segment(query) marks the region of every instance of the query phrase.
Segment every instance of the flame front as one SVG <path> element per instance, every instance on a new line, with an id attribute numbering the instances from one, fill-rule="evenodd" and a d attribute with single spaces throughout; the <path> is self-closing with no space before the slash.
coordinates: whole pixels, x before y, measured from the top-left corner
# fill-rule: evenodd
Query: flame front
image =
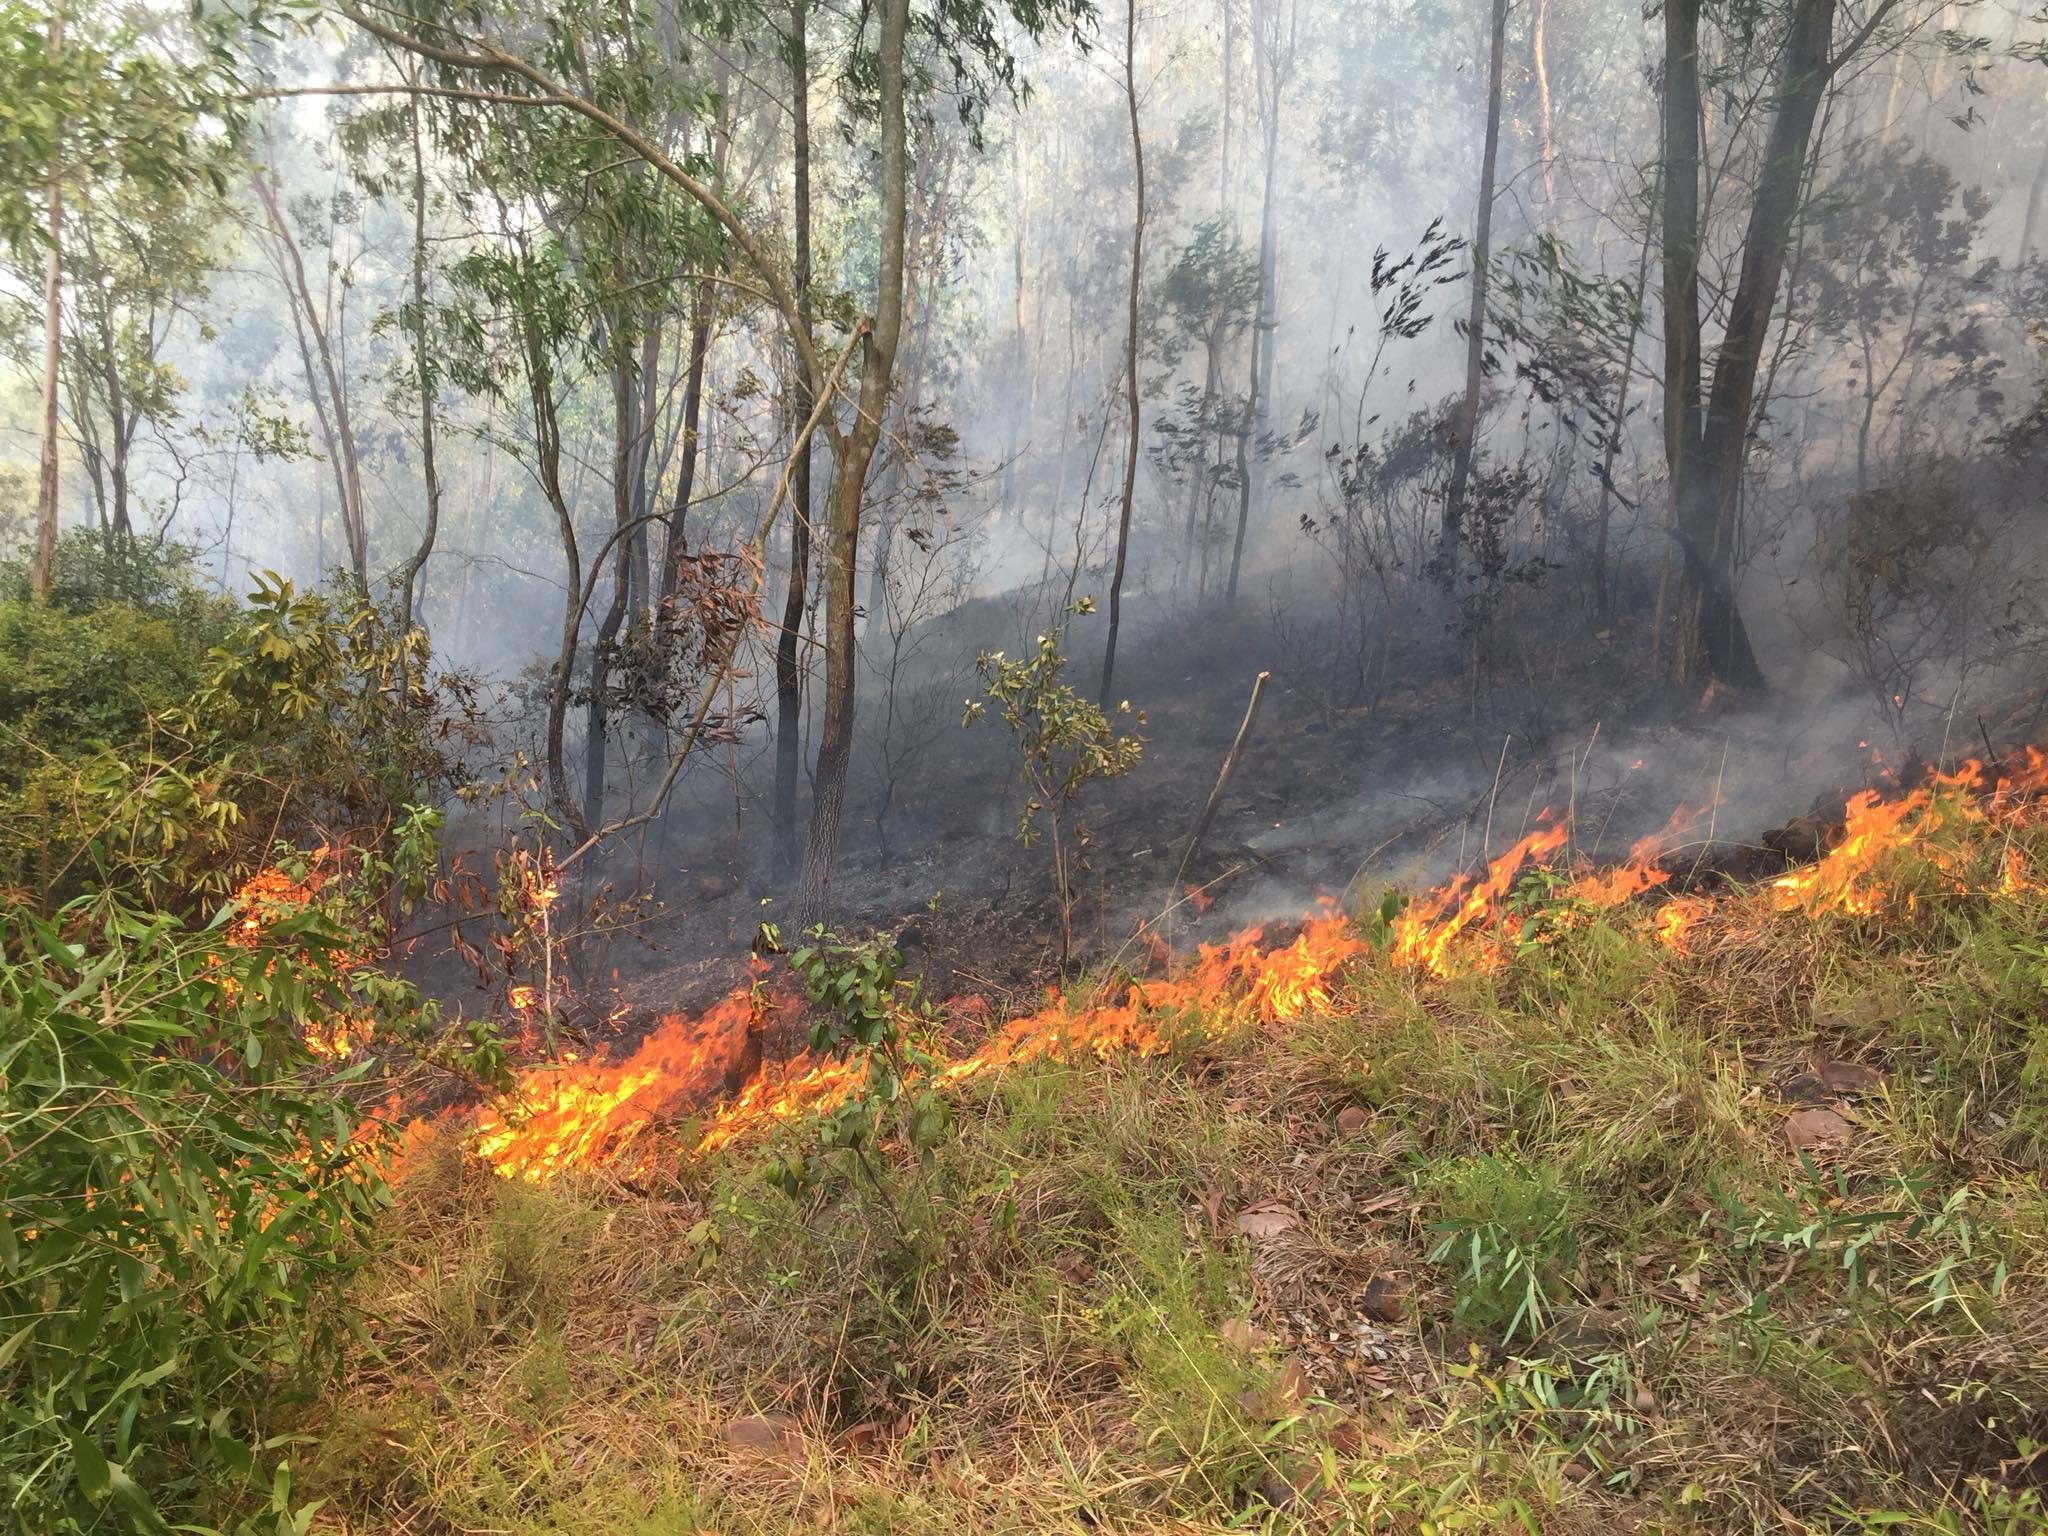
<path id="1" fill-rule="evenodd" d="M 741 987 L 699 1016 L 669 1015 L 620 1061 L 572 1061 L 526 1073 L 510 1113 L 486 1107 L 475 1119 L 473 1147 L 502 1176 L 543 1180 L 568 1169 L 648 1170 L 661 1159 L 716 1150 L 772 1124 L 828 1111 L 858 1091 L 867 1069 L 859 1059 L 800 1053 L 785 1063 L 761 1063 L 764 1011 L 776 1006 L 756 982 Z M 1166 1049 L 1177 1021 L 1199 1017 L 1206 1026 L 1270 1026 L 1332 1008 L 1339 1002 L 1344 968 L 1367 951 L 1366 941 L 1342 916 L 1325 909 L 1277 945 L 1264 927 L 1247 929 L 1152 978 L 1126 980 L 1111 997 L 1051 998 L 1043 1008 L 1005 1023 L 965 1055 L 937 1060 L 930 1080 L 950 1085 L 1016 1064 L 1063 1055 L 1158 1054 Z M 1867 915 L 1914 904 L 1913 880 L 1929 870 L 1958 892 L 1997 896 L 2042 891 L 2011 842 L 1999 852 L 1995 886 L 1975 891 L 1965 882 L 1966 844 L 1954 834 L 1991 823 L 2007 829 L 2036 824 L 2048 806 L 2048 753 L 2031 748 L 1991 768 L 1973 761 L 1889 798 L 1867 790 L 1849 800 L 1841 835 L 1821 858 L 1768 884 L 1759 902 L 1768 912 Z M 1681 807 L 1660 831 L 1637 842 L 1617 867 L 1556 869 L 1530 893 L 1516 887 L 1529 871 L 1549 868 L 1567 844 L 1568 828 L 1545 817 L 1477 875 L 1462 875 L 1420 898 L 1392 921 L 1387 960 L 1431 978 L 1496 967 L 1533 934 L 1531 912 L 1542 909 L 1568 925 L 1658 891 L 1672 879 L 1664 863 L 1712 807 Z M 1684 955 L 1707 920 L 1747 898 L 1693 893 L 1659 900 L 1641 920 L 1663 948 Z M 983 1011 L 979 998 L 948 1005 L 956 1025 Z M 698 1123 L 687 1116 L 728 1086 L 731 1094 Z"/>
<path id="2" fill-rule="evenodd" d="M 653 1159 L 650 1131 L 708 1100 L 744 1049 L 763 1003 L 752 985 L 736 990 L 700 1017 L 670 1016 L 618 1063 L 582 1062 L 531 1071 L 521 1081 L 516 1118 L 486 1107 L 478 1116 L 474 1149 L 502 1175 L 541 1180 L 571 1168 L 644 1169 Z M 1285 1022 L 1332 1003 L 1340 971 L 1366 947 L 1341 916 L 1314 917 L 1286 944 L 1264 949 L 1265 929 L 1252 928 L 1219 945 L 1203 945 L 1191 965 L 1166 977 L 1128 982 L 1117 999 L 1073 1008 L 1057 997 L 1036 1012 L 1009 1021 L 968 1055 L 939 1063 L 935 1079 L 945 1085 L 1027 1061 L 1084 1051 L 1103 1058 L 1122 1053 L 1150 1055 L 1166 1050 L 1173 1020 L 1197 1010 L 1247 1025 Z M 704 1122 L 693 1145 L 698 1153 L 715 1149 L 773 1123 L 831 1110 L 857 1090 L 866 1070 L 858 1060 L 803 1052 L 784 1064 L 763 1066 Z"/>

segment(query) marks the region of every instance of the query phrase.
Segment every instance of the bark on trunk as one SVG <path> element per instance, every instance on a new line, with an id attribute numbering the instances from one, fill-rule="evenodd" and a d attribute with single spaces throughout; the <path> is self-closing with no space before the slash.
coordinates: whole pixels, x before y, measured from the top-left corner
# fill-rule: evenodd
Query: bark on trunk
<path id="1" fill-rule="evenodd" d="M 812 459 L 808 442 L 797 455 L 790 475 L 791 533 L 788 584 L 775 661 L 777 702 L 776 769 L 773 815 L 777 870 L 786 878 L 798 868 L 796 795 L 802 755 L 801 724 L 803 693 L 797 657 L 804 626 L 811 549 Z M 811 264 L 807 19 L 809 0 L 795 0 L 791 10 L 790 58 L 793 90 L 794 270 L 795 299 L 802 327 L 809 328 Z M 799 431 L 815 406 L 807 373 L 800 364 L 795 368 L 790 415 Z"/>
<path id="2" fill-rule="evenodd" d="M 1265 127 L 1259 270 L 1260 284 L 1250 357 L 1247 411 L 1238 434 L 1239 512 L 1225 597 L 1227 608 L 1236 601 L 1251 508 L 1259 496 L 1254 480 L 1259 463 L 1249 446 L 1249 439 L 1262 430 L 1268 416 L 1273 347 L 1277 325 L 1277 232 L 1275 216 L 1276 166 L 1281 96 L 1292 57 L 1292 27 L 1284 51 L 1276 19 L 1269 39 L 1261 7 L 1255 7 L 1251 20 L 1255 70 L 1263 100 Z"/>
<path id="3" fill-rule="evenodd" d="M 1125 356 L 1128 445 L 1123 479 L 1115 558 L 1108 598 L 1106 640 L 1099 702 L 1105 711 L 1113 708 L 1114 672 L 1136 478 L 1141 444 L 1141 409 L 1138 357 L 1140 301 L 1146 204 L 1143 146 L 1135 81 L 1135 0 L 1126 0 L 1125 85 L 1134 168 L 1134 208 Z"/>
<path id="4" fill-rule="evenodd" d="M 1537 150 L 1543 189 L 1546 222 L 1554 212 L 1556 200 L 1555 175 L 1555 154 L 1552 99 L 1547 56 L 1547 21 L 1549 0 L 1536 0 L 1531 21 L 1531 49 L 1533 73 L 1537 90 Z"/>
<path id="5" fill-rule="evenodd" d="M 49 243 L 45 288 L 45 352 L 36 526 L 31 567 L 31 590 L 36 599 L 47 598 L 53 575 L 60 505 L 59 440 L 59 397 L 62 345 L 62 239 L 61 123 L 53 145 L 48 182 L 47 230 Z M 48 49 L 53 61 L 64 43 L 62 12 L 53 8 L 48 25 Z"/>
<path id="6" fill-rule="evenodd" d="M 853 737 L 856 672 L 854 621 L 855 566 L 866 474 L 880 438 L 902 320 L 907 182 L 907 135 L 904 102 L 904 50 L 909 0 L 882 0 L 876 64 L 879 91 L 881 202 L 877 300 L 872 327 L 866 336 L 857 412 L 850 433 L 834 436 L 834 475 L 825 574 L 825 713 L 820 735 L 812 817 L 797 902 L 801 922 L 821 921 L 826 914 L 832 868 L 836 858 Z"/>
<path id="7" fill-rule="evenodd" d="M 1499 142 L 1508 0 L 1492 0 L 1486 119 L 1472 250 L 1472 290 L 1466 325 L 1466 373 L 1464 391 L 1453 427 L 1453 459 L 1443 512 L 1439 553 L 1440 577 L 1447 589 L 1456 587 L 1470 477 L 1474 457 L 1483 379 L 1493 209 Z"/>
<path id="8" fill-rule="evenodd" d="M 614 423 L 613 482 L 614 524 L 612 593 L 591 647 L 586 709 L 584 817 L 588 827 L 602 826 L 608 789 L 609 712 L 609 670 L 616 641 L 629 608 L 631 572 L 631 527 L 635 509 L 637 476 L 635 470 L 640 435 L 639 394 L 634 368 L 622 359 L 613 366 Z"/>
<path id="9" fill-rule="evenodd" d="M 287 280 L 309 393 L 317 399 L 324 381 L 328 409 L 317 412 L 332 458 L 352 573 L 365 594 L 369 586 L 366 525 L 360 469 L 348 409 L 347 397 L 329 338 L 313 300 L 301 253 L 266 175 L 259 171 L 250 178 L 266 211 L 280 258 L 280 272 Z M 318 375 L 314 369 L 314 353 L 318 353 Z"/>
<path id="10" fill-rule="evenodd" d="M 421 460 L 425 500 L 425 518 L 421 539 L 394 582 L 400 595 L 402 628 L 410 628 L 414 619 L 417 583 L 434 548 L 439 528 L 441 495 L 436 452 L 436 373 L 431 360 L 426 301 L 426 211 L 427 187 L 417 97 L 412 99 L 411 120 L 414 178 L 414 242 L 411 279 L 415 325 L 414 344 L 420 416 Z"/>
<path id="11" fill-rule="evenodd" d="M 1760 688 L 1765 682 L 1735 599 L 1736 549 L 1741 494 L 1755 388 L 1805 182 L 1810 138 L 1834 63 L 1829 59 L 1836 0 L 1795 0 L 1780 66 L 1777 96 L 1743 246 L 1739 275 L 1701 417 L 1698 275 L 1697 0 L 1667 4 L 1666 349 L 1677 351 L 1678 372 L 1667 362 L 1667 440 L 1684 590 L 1677 661 L 1681 677 L 1703 675 L 1743 687 Z M 1674 260 L 1674 233 L 1682 245 Z"/>

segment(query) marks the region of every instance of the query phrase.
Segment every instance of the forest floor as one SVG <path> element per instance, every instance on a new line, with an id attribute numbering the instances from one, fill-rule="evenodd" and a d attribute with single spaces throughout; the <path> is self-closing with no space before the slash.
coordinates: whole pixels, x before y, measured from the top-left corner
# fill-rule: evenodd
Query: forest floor
<path id="1" fill-rule="evenodd" d="M 1787 910 L 1768 884 L 1724 891 L 1675 942 L 1651 906 L 1553 911 L 1499 966 L 1440 979 L 1364 954 L 1310 1010 L 1284 1025 L 1246 1026 L 1221 1000 L 1162 1019 L 1160 1053 L 1038 1061 L 954 1085 L 949 1129 L 922 1158 L 887 1138 L 871 1153 L 820 1151 L 816 1126 L 796 1119 L 639 1183 L 584 1177 L 535 1186 L 492 1177 L 450 1135 L 413 1160 L 362 1297 L 375 1339 L 300 1426 L 311 1439 L 295 1478 L 330 1532 L 600 1536 L 1222 1531 L 2039 1531 L 2048 1527 L 2048 1090 L 2048 833 L 2010 828 L 1966 854 L 1985 879 L 1961 891 L 1954 862 L 1904 868 L 1881 906 L 1855 916 Z"/>
<path id="2" fill-rule="evenodd" d="M 1587 655 L 1548 643 L 1546 626 L 1584 621 L 1566 607 L 1530 615 L 1478 687 L 1438 624 L 1399 628 L 1373 688 L 1332 675 L 1333 652 L 1308 625 L 1284 646 L 1263 611 L 1189 619 L 1141 611 L 1118 676 L 1144 714 L 1145 756 L 1127 778 L 1091 785 L 1078 809 L 1090 836 L 1074 909 L 1078 965 L 1129 960 L 1136 931 L 1178 901 L 1166 931 L 1177 949 L 1220 938 L 1253 922 L 1297 920 L 1320 899 L 1369 900 L 1389 883 L 1417 889 L 1514 841 L 1544 812 L 1573 820 L 1575 857 L 1610 861 L 1685 805 L 1704 811 L 1685 846 L 1699 873 L 1770 874 L 1784 865 L 1758 834 L 1814 810 L 1838 821 L 1844 795 L 1909 755 L 1857 694 L 1674 701 L 1656 681 L 1639 639 L 1650 612 L 1619 614 L 1613 635 Z M 888 858 L 865 814 L 880 800 L 872 762 L 858 765 L 833 892 L 834 926 L 847 935 L 892 932 L 932 996 L 977 994 L 998 1014 L 1032 1007 L 1058 970 L 1059 923 L 1044 846 L 1020 846 L 1018 769 L 998 726 L 960 730 L 957 696 L 947 693 L 943 723 L 908 767 L 891 816 Z M 570 884 L 571 902 L 598 901 L 606 917 L 581 943 L 578 1020 L 591 1043 L 629 1044 L 662 1013 L 703 1008 L 742 982 L 757 923 L 787 917 L 788 882 L 773 876 L 758 805 L 748 809 L 746 841 L 735 843 L 732 793 L 716 774 L 639 846 Z M 1985 733 L 2003 745 L 2032 739 L 2044 696 L 2033 688 L 1912 715 L 1913 746 L 1931 755 L 1969 753 Z M 503 988 L 437 951 L 438 916 L 407 970 L 448 1004 L 474 1011 L 501 1007 Z M 1261 668 L 1273 673 L 1255 728 L 1210 831 L 1176 887 L 1175 872 Z M 1001 645 L 1007 608 L 959 616 L 953 643 Z M 1083 692 L 1099 662 L 1077 639 L 1070 675 Z"/>

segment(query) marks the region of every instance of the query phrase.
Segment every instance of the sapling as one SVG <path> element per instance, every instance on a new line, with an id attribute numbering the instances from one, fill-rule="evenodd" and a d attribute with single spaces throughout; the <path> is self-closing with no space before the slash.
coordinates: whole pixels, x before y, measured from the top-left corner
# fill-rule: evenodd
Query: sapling
<path id="1" fill-rule="evenodd" d="M 1072 948 L 1073 873 L 1088 842 L 1087 828 L 1078 815 L 1078 799 L 1090 781 L 1121 777 L 1137 764 L 1142 754 L 1142 738 L 1118 730 L 1102 707 L 1081 697 L 1062 679 L 1067 661 L 1062 649 L 1063 627 L 1039 635 L 1028 658 L 1010 659 L 1001 652 L 983 652 L 976 660 L 983 687 L 982 699 L 968 699 L 961 724 L 970 726 L 994 706 L 1018 745 L 1029 793 L 1019 816 L 1017 839 L 1028 848 L 1044 836 L 1049 846 L 1060 919 L 1062 970 L 1069 964 Z M 1093 612 L 1093 599 L 1080 598 L 1068 610 L 1070 616 Z M 1132 706 L 1126 700 L 1115 706 L 1118 717 L 1132 716 Z"/>

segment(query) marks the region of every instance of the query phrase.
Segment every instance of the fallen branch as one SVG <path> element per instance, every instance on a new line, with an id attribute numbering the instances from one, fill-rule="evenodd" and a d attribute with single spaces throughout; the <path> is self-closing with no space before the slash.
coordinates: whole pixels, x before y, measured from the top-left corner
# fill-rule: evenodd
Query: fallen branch
<path id="1" fill-rule="evenodd" d="M 1191 834 L 1167 895 L 1167 907 L 1161 918 L 1170 914 L 1187 869 L 1212 823 L 1254 727 L 1264 688 L 1270 676 L 1270 671 L 1261 671 L 1255 679 L 1246 711 L 1235 738 L 1223 761 L 1217 778 Z"/>

